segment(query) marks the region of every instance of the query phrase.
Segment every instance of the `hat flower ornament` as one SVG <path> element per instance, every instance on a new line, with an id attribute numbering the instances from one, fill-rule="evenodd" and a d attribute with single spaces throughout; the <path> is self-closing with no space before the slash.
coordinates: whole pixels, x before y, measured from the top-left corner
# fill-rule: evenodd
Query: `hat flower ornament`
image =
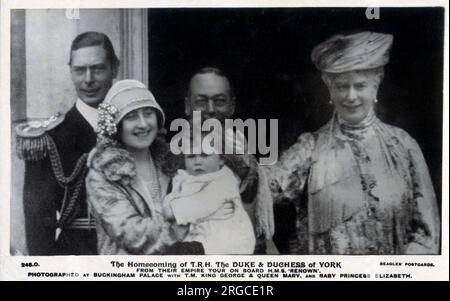
<path id="1" fill-rule="evenodd" d="M 147 88 L 144 84 L 136 80 L 126 79 L 117 82 L 112 86 L 105 97 L 104 101 L 98 106 L 97 111 L 98 116 L 96 132 L 97 134 L 97 146 L 90 152 L 88 160 L 88 166 L 101 170 L 107 179 L 113 182 L 119 182 L 126 187 L 136 177 L 134 161 L 129 152 L 125 149 L 120 137 L 116 136 L 120 131 L 121 120 L 129 113 L 135 110 L 146 108 L 152 108 L 156 113 L 158 117 L 158 127 L 162 128 L 164 121 L 164 113 L 151 92 Z"/>
<path id="2" fill-rule="evenodd" d="M 117 128 L 115 122 L 116 115 L 118 110 L 115 106 L 109 103 L 101 103 L 98 108 L 98 122 L 96 132 L 98 135 L 110 137 L 117 133 Z"/>

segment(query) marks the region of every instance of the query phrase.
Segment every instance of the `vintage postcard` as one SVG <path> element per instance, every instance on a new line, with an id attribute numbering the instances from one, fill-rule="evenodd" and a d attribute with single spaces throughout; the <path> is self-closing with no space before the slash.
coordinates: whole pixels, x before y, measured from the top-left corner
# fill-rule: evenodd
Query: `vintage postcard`
<path id="1" fill-rule="evenodd" d="M 5 0 L 1 2 L 1 126 L 0 280 L 210 280 L 293 281 L 326 280 L 346 281 L 449 280 L 448 211 L 448 3 L 444 1 L 287 1 L 150 1 L 130 0 L 92 1 L 77 0 L 45 1 Z"/>

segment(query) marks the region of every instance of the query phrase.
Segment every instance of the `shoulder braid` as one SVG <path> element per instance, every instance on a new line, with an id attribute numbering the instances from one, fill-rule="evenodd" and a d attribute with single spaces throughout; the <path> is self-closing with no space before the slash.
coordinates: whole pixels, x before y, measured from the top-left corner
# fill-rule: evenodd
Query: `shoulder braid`
<path id="1" fill-rule="evenodd" d="M 51 146 L 50 136 L 48 132 L 56 127 L 64 121 L 65 115 L 57 112 L 56 114 L 47 119 L 33 119 L 20 123 L 15 127 L 16 145 L 16 151 L 18 158 L 22 160 L 37 161 L 41 160 L 47 157 L 49 153 L 49 149 Z"/>

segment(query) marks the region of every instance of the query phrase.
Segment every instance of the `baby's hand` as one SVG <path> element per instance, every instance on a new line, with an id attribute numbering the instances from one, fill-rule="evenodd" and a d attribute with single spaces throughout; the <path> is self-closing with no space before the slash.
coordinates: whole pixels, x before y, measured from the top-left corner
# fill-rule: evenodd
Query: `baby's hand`
<path id="1" fill-rule="evenodd" d="M 163 210 L 162 211 L 164 219 L 168 221 L 173 221 L 175 219 L 172 208 L 171 209 L 170 203 L 167 203 L 167 204 L 163 206 Z"/>
<path id="2" fill-rule="evenodd" d="M 187 236 L 189 228 L 189 225 L 182 225 L 172 224 L 171 227 L 175 237 L 178 241 L 183 241 L 186 236 Z"/>

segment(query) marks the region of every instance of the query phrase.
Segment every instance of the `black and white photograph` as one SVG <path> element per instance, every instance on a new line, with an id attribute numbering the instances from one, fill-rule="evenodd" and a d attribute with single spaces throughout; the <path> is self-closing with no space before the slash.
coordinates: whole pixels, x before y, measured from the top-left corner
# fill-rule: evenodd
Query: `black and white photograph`
<path id="1" fill-rule="evenodd" d="M 374 260 L 388 255 L 376 265 L 404 265 L 411 255 L 424 266 L 448 253 L 448 155 L 445 111 L 448 94 L 448 61 L 444 50 L 448 45 L 448 5 L 369 7 L 295 5 L 203 6 L 137 7 L 112 1 L 111 7 L 83 7 L 84 1 L 74 1 L 72 7 L 17 7 L 9 0 L 7 20 L 2 6 L 2 26 L 7 22 L 9 42 L 5 47 L 2 27 L 2 58 L 2 89 L 8 88 L 8 98 L 1 101 L 9 116 L 9 162 L 9 198 L 8 217 L 8 258 L 42 258 L 34 263 L 37 268 L 54 259 L 100 258 L 104 255 L 119 255 L 132 268 L 135 255 L 146 255 L 166 261 L 172 258 L 237 258 L 242 261 L 276 260 L 300 268 L 303 258 Z M 369 272 L 369 278 L 386 278 Z"/>

